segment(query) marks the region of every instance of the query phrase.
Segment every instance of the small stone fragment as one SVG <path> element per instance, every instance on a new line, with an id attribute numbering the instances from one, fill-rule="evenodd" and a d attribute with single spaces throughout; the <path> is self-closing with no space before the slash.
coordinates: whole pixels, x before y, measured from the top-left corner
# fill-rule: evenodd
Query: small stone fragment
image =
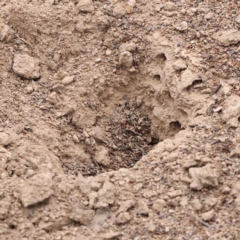
<path id="1" fill-rule="evenodd" d="M 14 37 L 14 32 L 8 25 L 1 23 L 0 24 L 0 41 L 10 42 Z"/>
<path id="2" fill-rule="evenodd" d="M 124 212 L 126 212 L 131 208 L 136 205 L 134 204 L 136 203 L 135 200 L 131 199 L 126 201 L 122 203 L 121 204 L 119 210 L 118 209 L 117 214 Z"/>
<path id="3" fill-rule="evenodd" d="M 181 196 L 182 195 L 182 191 L 180 190 L 174 190 L 176 191 L 172 191 L 167 194 L 170 198 L 174 198 L 178 196 Z"/>
<path id="4" fill-rule="evenodd" d="M 143 215 L 148 216 L 149 214 L 149 209 L 147 204 L 144 200 L 140 199 L 138 202 L 138 213 L 139 215 Z"/>
<path id="5" fill-rule="evenodd" d="M 188 29 L 188 25 L 186 21 L 181 21 L 183 22 L 178 23 L 174 26 L 176 30 L 180 31 L 184 31 Z"/>
<path id="6" fill-rule="evenodd" d="M 11 204 L 10 199 L 4 198 L 5 199 L 1 199 L 0 202 L 0 220 L 3 220 L 7 217 L 9 210 Z"/>
<path id="7" fill-rule="evenodd" d="M 79 11 L 82 12 L 88 12 L 90 13 L 94 11 L 94 6 L 92 0 L 79 0 L 78 4 L 77 5 Z"/>
<path id="8" fill-rule="evenodd" d="M 240 15 L 236 18 L 236 21 L 239 25 L 240 23 Z"/>
<path id="9" fill-rule="evenodd" d="M 89 134 L 90 136 L 94 138 L 95 141 L 102 143 L 102 142 L 105 143 L 106 141 L 106 137 L 104 133 L 100 127 L 98 126 L 96 126 L 96 128 L 95 126 Z"/>
<path id="10" fill-rule="evenodd" d="M 131 53 L 127 51 L 123 51 L 125 52 L 120 53 L 119 58 L 119 62 L 120 66 L 122 66 L 124 68 L 128 68 L 132 67 L 133 61 L 133 57 Z"/>
<path id="11" fill-rule="evenodd" d="M 238 44 L 240 41 L 240 31 L 236 29 L 230 29 L 228 30 L 221 30 L 214 34 L 213 33 L 213 38 L 224 45 L 225 46 L 233 45 L 234 44 Z"/>
<path id="12" fill-rule="evenodd" d="M 240 182 L 239 181 L 235 183 L 232 189 L 231 194 L 236 197 L 240 194 Z"/>
<path id="13" fill-rule="evenodd" d="M 192 208 L 196 211 L 200 211 L 202 209 L 202 205 L 199 199 L 193 199 L 191 202 Z"/>
<path id="14" fill-rule="evenodd" d="M 213 18 L 214 17 L 214 13 L 212 12 L 210 12 L 205 15 L 205 19 L 209 20 Z"/>
<path id="15" fill-rule="evenodd" d="M 119 224 L 124 224 L 130 221 L 131 219 L 131 215 L 127 212 L 123 212 L 119 214 L 116 220 L 116 223 Z"/>
<path id="16" fill-rule="evenodd" d="M 237 95 L 230 95 L 225 101 L 222 112 L 223 112 L 222 119 L 226 122 L 235 117 L 238 117 L 240 113 L 240 97 Z"/>
<path id="17" fill-rule="evenodd" d="M 74 82 L 74 80 L 75 76 L 69 76 L 65 77 L 62 81 L 62 83 L 65 87 L 65 85 L 68 85 Z"/>
<path id="18" fill-rule="evenodd" d="M 95 205 L 96 208 L 103 208 L 108 207 L 109 204 L 113 204 L 115 201 L 115 187 L 111 182 L 107 181 L 103 183 L 103 188 L 98 191 L 98 201 Z"/>
<path id="19" fill-rule="evenodd" d="M 30 57 L 29 55 L 25 54 L 15 54 L 13 62 L 13 67 L 12 67 L 14 72 L 21 77 L 28 79 L 37 79 L 40 77 L 40 73 L 39 60 L 36 58 Z"/>
<path id="20" fill-rule="evenodd" d="M 97 202 L 98 198 L 98 193 L 94 191 L 93 191 L 89 194 L 88 199 L 89 197 L 89 204 L 90 208 L 93 208 Z"/>
<path id="21" fill-rule="evenodd" d="M 215 205 L 217 204 L 218 200 L 217 198 L 213 197 L 209 197 L 207 198 L 206 198 L 204 202 L 206 207 L 207 208 L 211 208 Z"/>
<path id="22" fill-rule="evenodd" d="M 5 146 L 9 144 L 10 142 L 10 137 L 7 133 L 3 132 L 0 132 L 0 144 L 1 146 Z"/>
<path id="23" fill-rule="evenodd" d="M 166 2 L 168 3 L 165 3 L 163 7 L 165 9 L 163 10 L 170 11 L 176 11 L 178 8 L 175 4 L 171 2 Z"/>
<path id="24" fill-rule="evenodd" d="M 75 221 L 80 223 L 81 224 L 86 226 L 86 225 L 90 224 L 90 223 L 92 220 L 95 213 L 95 211 L 93 210 L 88 210 L 80 208 L 77 206 L 76 206 L 72 209 L 72 213 L 70 214 L 70 218 Z"/>
<path id="25" fill-rule="evenodd" d="M 153 221 L 150 221 L 149 225 L 148 223 L 148 231 L 153 233 L 154 232 L 156 231 L 156 227 Z"/>
<path id="26" fill-rule="evenodd" d="M 120 48 L 119 46 L 119 51 L 122 52 L 123 52 L 127 51 L 132 53 L 136 51 L 137 49 L 137 45 L 133 42 L 129 42 L 121 44 Z"/>
<path id="27" fill-rule="evenodd" d="M 98 147 L 98 150 L 95 156 L 96 159 L 98 163 L 106 167 L 109 167 L 111 164 L 111 160 L 109 156 L 109 152 L 107 148 L 103 146 L 99 146 L 101 147 Z"/>
<path id="28" fill-rule="evenodd" d="M 110 240 L 119 239 L 122 235 L 122 233 L 118 232 L 109 232 L 111 233 L 107 233 L 102 236 L 101 235 L 101 239 L 106 240 Z"/>
<path id="29" fill-rule="evenodd" d="M 181 70 L 185 70 L 187 67 L 187 65 L 184 60 L 180 59 L 179 59 L 177 60 L 173 63 L 173 65 L 174 69 L 178 71 Z"/>
<path id="30" fill-rule="evenodd" d="M 53 192 L 51 188 L 52 186 L 52 174 L 48 173 L 42 173 L 34 176 L 25 181 L 23 185 L 20 189 L 20 199 L 24 207 L 27 207 L 43 201 L 51 196 Z"/>
<path id="31" fill-rule="evenodd" d="M 91 190 L 91 186 L 88 180 L 89 179 L 84 178 L 80 173 L 77 179 L 77 184 L 83 196 L 88 196 L 90 194 Z"/>
<path id="32" fill-rule="evenodd" d="M 127 10 L 124 5 L 120 2 L 116 3 L 113 9 L 113 15 L 118 17 L 122 17 L 122 16 L 126 15 L 127 11 Z"/>
<path id="33" fill-rule="evenodd" d="M 214 210 L 209 210 L 211 211 L 206 212 L 201 215 L 203 220 L 206 221 L 210 221 L 214 216 Z"/>
<path id="34" fill-rule="evenodd" d="M 191 168 L 189 169 L 189 173 L 192 178 L 192 183 L 190 184 L 190 188 L 197 190 L 201 190 L 203 187 L 207 186 L 211 186 L 215 187 L 218 186 L 218 179 L 219 175 L 216 169 L 213 165 L 209 164 L 206 165 L 206 166 L 199 168 Z"/>
<path id="35" fill-rule="evenodd" d="M 159 200 L 154 201 L 152 208 L 154 210 L 159 213 L 160 212 L 161 212 L 163 208 L 167 205 L 166 201 L 162 199 L 157 199 Z"/>

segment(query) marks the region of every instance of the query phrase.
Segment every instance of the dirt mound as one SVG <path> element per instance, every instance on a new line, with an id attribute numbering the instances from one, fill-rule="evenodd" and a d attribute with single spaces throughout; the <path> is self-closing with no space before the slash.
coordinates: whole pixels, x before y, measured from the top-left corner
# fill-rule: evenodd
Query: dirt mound
<path id="1" fill-rule="evenodd" d="M 1 104 L 0 115 L 0 233 L 1 239 L 71 239 L 75 240 L 108 239 L 134 240 L 153 239 L 239 239 L 239 226 L 238 215 L 240 210 L 239 179 L 239 127 L 240 109 L 239 84 L 240 70 L 238 53 L 240 43 L 238 10 L 240 6 L 237 1 L 162 1 L 111 0 L 107 1 L 77 0 L 4 1 L 0 2 L 1 9 L 0 16 L 0 100 Z"/>

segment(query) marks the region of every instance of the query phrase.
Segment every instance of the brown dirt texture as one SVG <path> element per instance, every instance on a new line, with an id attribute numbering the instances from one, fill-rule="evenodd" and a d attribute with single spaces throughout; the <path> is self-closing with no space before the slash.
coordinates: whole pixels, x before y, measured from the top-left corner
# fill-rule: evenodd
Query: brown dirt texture
<path id="1" fill-rule="evenodd" d="M 20 239 L 53 240 L 145 240 L 151 239 L 178 240 L 240 240 L 240 20 L 240 1 L 236 0 L 64 0 L 0 0 L 0 187 L 0 240 Z"/>

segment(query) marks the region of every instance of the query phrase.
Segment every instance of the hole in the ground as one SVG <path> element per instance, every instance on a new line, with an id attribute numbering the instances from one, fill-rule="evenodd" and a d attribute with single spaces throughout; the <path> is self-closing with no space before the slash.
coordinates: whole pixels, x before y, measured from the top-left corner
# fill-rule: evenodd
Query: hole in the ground
<path id="1" fill-rule="evenodd" d="M 158 74 L 157 74 L 153 76 L 153 79 L 159 81 L 161 80 L 161 76 Z"/>
<path id="2" fill-rule="evenodd" d="M 169 131 L 172 136 L 173 136 L 177 133 L 182 129 L 182 127 L 179 121 L 172 121 L 171 123 L 170 121 L 169 128 L 170 128 Z"/>
<path id="3" fill-rule="evenodd" d="M 95 108 L 91 110 L 91 114 L 98 114 L 91 126 L 87 129 L 81 129 L 82 136 L 81 145 L 81 150 L 79 160 L 72 159 L 71 155 L 62 156 L 62 164 L 63 168 L 66 173 L 76 174 L 80 173 L 84 176 L 93 176 L 105 172 L 115 170 L 122 168 L 131 168 L 157 144 L 167 138 L 172 137 L 181 130 L 183 129 L 181 122 L 185 123 L 187 120 L 187 113 L 178 109 L 173 113 L 172 108 L 173 100 L 169 96 L 169 91 L 164 95 L 159 95 L 157 99 L 159 105 L 154 107 L 146 102 L 150 100 L 143 90 L 135 91 L 129 90 L 126 95 L 122 92 L 117 92 L 110 98 L 101 100 L 101 107 Z M 168 112 L 166 108 L 168 106 L 172 114 L 175 114 L 175 120 L 169 123 L 168 116 Z"/>
<path id="4" fill-rule="evenodd" d="M 158 55 L 157 53 L 156 59 L 160 65 L 164 64 L 167 59 L 165 54 L 163 53 L 159 53 Z"/>
<path id="5" fill-rule="evenodd" d="M 190 91 L 192 89 L 201 87 L 202 82 L 203 83 L 202 79 L 197 79 L 196 81 L 195 79 L 191 85 L 187 87 L 187 91 Z"/>

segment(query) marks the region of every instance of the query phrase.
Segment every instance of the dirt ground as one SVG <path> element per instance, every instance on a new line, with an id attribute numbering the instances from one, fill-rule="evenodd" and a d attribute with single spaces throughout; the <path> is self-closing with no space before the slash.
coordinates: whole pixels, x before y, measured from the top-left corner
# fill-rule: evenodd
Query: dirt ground
<path id="1" fill-rule="evenodd" d="M 20 239 L 87 240 L 139 240 L 156 239 L 179 240 L 240 240 L 240 56 L 240 2 L 236 0 L 151 0 L 0 0 L 0 182 L 0 240 Z"/>

